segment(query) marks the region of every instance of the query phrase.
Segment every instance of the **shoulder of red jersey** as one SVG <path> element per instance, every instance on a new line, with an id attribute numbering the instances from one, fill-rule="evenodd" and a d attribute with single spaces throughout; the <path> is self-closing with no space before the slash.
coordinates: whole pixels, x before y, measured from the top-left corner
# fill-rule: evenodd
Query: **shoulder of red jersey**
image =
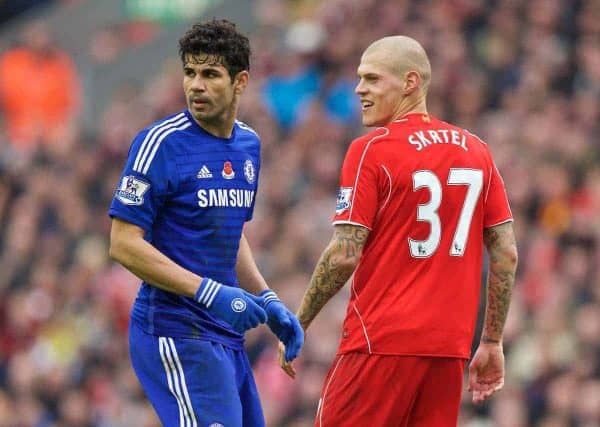
<path id="1" fill-rule="evenodd" d="M 388 135 L 390 132 L 389 128 L 385 127 L 379 127 L 366 134 L 354 139 L 350 145 L 349 150 L 356 151 L 363 151 L 368 148 L 371 144 L 385 139 L 384 137 Z"/>
<path id="2" fill-rule="evenodd" d="M 465 128 L 461 129 L 466 133 L 485 146 L 487 146 L 487 143 L 484 141 L 477 135 L 471 132 L 467 129 L 463 129 Z"/>

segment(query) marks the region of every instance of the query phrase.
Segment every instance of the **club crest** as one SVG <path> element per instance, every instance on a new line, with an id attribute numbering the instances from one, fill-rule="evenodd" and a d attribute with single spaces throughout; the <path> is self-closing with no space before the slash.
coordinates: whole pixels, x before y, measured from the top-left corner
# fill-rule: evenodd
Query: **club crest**
<path id="1" fill-rule="evenodd" d="M 254 183 L 256 178 L 254 166 L 251 160 L 249 159 L 245 161 L 244 166 L 244 173 L 246 180 L 249 184 L 253 184 Z"/>

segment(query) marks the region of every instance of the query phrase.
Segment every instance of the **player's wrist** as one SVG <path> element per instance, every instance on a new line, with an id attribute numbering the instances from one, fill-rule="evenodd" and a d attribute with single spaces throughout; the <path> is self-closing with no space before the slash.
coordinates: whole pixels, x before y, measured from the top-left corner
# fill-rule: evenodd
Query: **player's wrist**
<path id="1" fill-rule="evenodd" d="M 210 308 L 220 290 L 223 285 L 220 283 L 209 278 L 204 277 L 202 280 L 195 294 L 194 299 L 199 303 L 209 308 Z"/>
<path id="2" fill-rule="evenodd" d="M 502 345 L 502 337 L 495 337 L 485 334 L 483 334 L 480 340 L 481 345 L 482 344 L 491 345 Z"/>
<path id="3" fill-rule="evenodd" d="M 264 300 L 263 308 L 265 309 L 272 303 L 277 303 L 275 302 L 281 303 L 281 301 L 277 295 L 273 290 L 268 288 L 264 290 L 259 293 L 259 296 L 263 298 Z"/>

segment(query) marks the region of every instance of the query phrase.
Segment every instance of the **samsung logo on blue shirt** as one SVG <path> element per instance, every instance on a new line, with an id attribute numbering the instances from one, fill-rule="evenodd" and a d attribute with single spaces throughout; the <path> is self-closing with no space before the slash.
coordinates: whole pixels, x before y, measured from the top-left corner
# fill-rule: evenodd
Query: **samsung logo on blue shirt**
<path id="1" fill-rule="evenodd" d="M 203 208 L 208 207 L 226 207 L 251 208 L 254 197 L 255 191 L 251 190 L 235 189 L 200 189 L 197 194 L 198 198 L 198 205 Z"/>

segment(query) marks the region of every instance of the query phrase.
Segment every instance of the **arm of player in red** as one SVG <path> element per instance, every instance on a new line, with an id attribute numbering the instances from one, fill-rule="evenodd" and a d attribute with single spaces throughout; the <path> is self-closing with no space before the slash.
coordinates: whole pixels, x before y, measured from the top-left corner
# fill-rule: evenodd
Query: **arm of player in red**
<path id="1" fill-rule="evenodd" d="M 305 331 L 323 307 L 346 283 L 354 271 L 361 257 L 363 248 L 369 234 L 369 230 L 362 226 L 347 224 L 337 224 L 335 228 L 334 234 L 330 242 L 323 252 L 315 268 L 297 313 L 297 317 L 302 327 Z M 296 372 L 293 366 L 287 361 L 285 356 L 286 350 L 285 346 L 280 344 L 279 349 L 279 365 L 289 377 L 295 378 Z"/>
<path id="2" fill-rule="evenodd" d="M 487 287 L 487 298 L 484 325 L 480 344 L 469 366 L 469 381 L 468 390 L 473 393 L 472 402 L 481 403 L 504 386 L 504 358 L 502 342 L 502 334 L 508 311 L 515 278 L 516 267 L 518 258 L 512 222 L 507 222 L 496 226 L 488 228 L 484 231 L 484 240 L 489 254 L 490 262 Z"/>

